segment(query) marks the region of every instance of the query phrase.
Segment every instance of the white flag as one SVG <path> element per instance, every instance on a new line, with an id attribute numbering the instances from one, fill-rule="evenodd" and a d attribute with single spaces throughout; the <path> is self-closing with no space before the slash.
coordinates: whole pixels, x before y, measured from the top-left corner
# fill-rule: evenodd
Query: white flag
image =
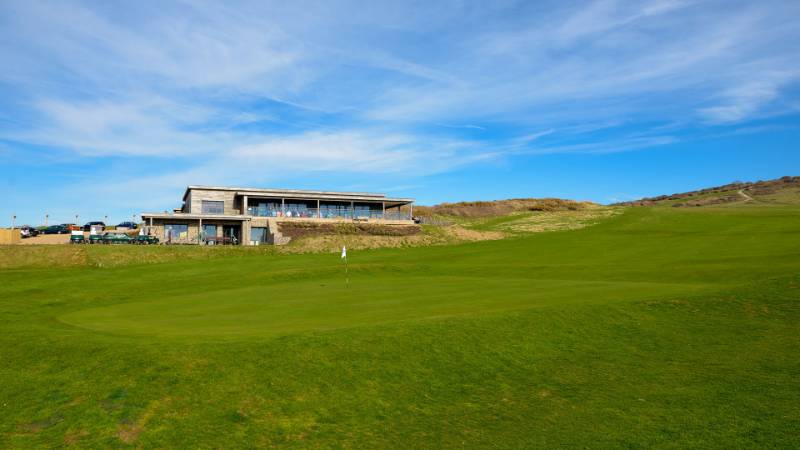
<path id="1" fill-rule="evenodd" d="M 346 251 L 346 247 L 344 246 L 343 245 L 341 256 L 342 259 L 346 259 L 347 255 Z"/>

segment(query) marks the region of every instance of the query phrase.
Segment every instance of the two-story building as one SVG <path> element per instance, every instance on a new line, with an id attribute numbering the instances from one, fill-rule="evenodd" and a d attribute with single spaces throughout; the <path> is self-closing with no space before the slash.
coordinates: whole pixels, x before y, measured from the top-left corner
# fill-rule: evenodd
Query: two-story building
<path id="1" fill-rule="evenodd" d="M 164 243 L 228 244 L 255 245 L 276 243 L 279 222 L 286 221 L 341 222 L 346 221 L 364 221 L 389 225 L 405 225 L 413 223 L 413 198 L 390 198 L 383 194 L 373 193 L 251 188 L 200 186 L 188 186 L 183 197 L 183 206 L 170 212 L 156 213 L 141 213 L 146 232 L 157 237 Z"/>

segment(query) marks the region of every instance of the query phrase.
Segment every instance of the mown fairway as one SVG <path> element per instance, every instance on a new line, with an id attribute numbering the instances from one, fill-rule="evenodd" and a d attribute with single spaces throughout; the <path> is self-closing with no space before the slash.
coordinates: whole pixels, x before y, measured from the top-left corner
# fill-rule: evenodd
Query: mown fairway
<path id="1" fill-rule="evenodd" d="M 123 267 L 23 268 L 0 270 L 0 447 L 62 446 L 93 447 L 246 447 L 280 445 L 303 447 L 718 447 L 800 447 L 800 207 L 745 204 L 726 208 L 634 208 L 594 226 L 576 231 L 545 233 L 464 245 L 350 252 L 349 287 L 338 254 L 273 255 L 243 250 L 215 258 Z"/>

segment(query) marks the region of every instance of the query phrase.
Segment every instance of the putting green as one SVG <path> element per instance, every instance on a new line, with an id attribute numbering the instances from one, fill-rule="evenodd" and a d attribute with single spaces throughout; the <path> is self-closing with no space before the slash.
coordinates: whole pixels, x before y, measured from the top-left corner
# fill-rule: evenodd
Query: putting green
<path id="1" fill-rule="evenodd" d="M 139 301 L 81 310 L 61 316 L 63 322 L 84 328 L 113 334 L 177 336 L 218 335 L 265 335 L 342 328 L 408 320 L 420 320 L 478 314 L 489 314 L 505 311 L 559 305 L 637 300 L 678 295 L 693 295 L 715 287 L 715 285 L 641 282 L 610 282 L 573 280 L 487 279 L 447 276 L 431 277 L 383 276 L 355 276 L 347 287 L 341 279 L 330 279 L 314 282 L 286 282 L 273 285 L 213 291 L 147 301 Z"/>

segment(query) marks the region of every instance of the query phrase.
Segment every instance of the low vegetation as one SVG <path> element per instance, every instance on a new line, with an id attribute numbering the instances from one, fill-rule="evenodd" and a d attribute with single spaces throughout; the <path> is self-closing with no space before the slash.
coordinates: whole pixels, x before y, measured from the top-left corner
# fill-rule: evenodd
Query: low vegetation
<path id="1" fill-rule="evenodd" d="M 420 233 L 422 228 L 417 225 L 383 225 L 366 222 L 332 223 L 304 222 L 283 222 L 278 225 L 280 230 L 283 235 L 293 238 L 316 235 L 348 235 L 371 236 L 412 236 Z"/>

